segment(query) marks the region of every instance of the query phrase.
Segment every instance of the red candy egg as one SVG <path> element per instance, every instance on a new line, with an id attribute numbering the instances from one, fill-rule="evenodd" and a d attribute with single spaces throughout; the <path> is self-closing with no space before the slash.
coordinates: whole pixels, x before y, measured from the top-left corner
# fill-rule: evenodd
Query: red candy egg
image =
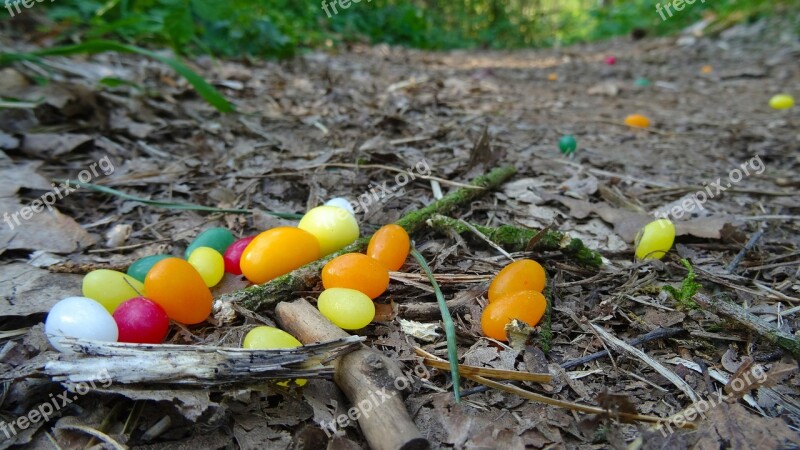
<path id="1" fill-rule="evenodd" d="M 119 331 L 118 342 L 153 344 L 162 343 L 168 331 L 169 321 L 167 314 L 161 306 L 144 297 L 135 297 L 124 302 L 114 310 L 113 316 Z"/>
<path id="2" fill-rule="evenodd" d="M 242 238 L 237 240 L 227 248 L 223 255 L 225 267 L 225 272 L 235 275 L 241 275 L 242 271 L 240 265 L 241 256 L 248 245 L 256 236 Z"/>

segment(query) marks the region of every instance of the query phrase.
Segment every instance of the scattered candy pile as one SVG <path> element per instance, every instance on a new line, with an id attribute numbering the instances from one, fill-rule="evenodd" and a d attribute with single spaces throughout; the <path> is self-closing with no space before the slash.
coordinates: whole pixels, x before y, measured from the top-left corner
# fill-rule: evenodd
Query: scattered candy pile
<path id="1" fill-rule="evenodd" d="M 484 334 L 488 337 L 501 341 L 507 341 L 505 326 L 514 319 L 524 322 L 531 326 L 538 324 L 544 314 L 547 303 L 541 292 L 545 288 L 546 274 L 541 265 L 533 260 L 523 259 L 509 264 L 496 275 L 490 284 L 488 294 L 489 305 L 484 309 L 481 318 L 481 324 Z"/>
<path id="2" fill-rule="evenodd" d="M 297 227 L 277 227 L 253 236 L 236 240 L 232 233 L 224 228 L 211 228 L 199 234 L 185 250 L 184 259 L 164 254 L 148 256 L 130 264 L 127 274 L 105 269 L 92 271 L 83 278 L 83 297 L 64 298 L 51 309 L 46 321 L 47 336 L 68 336 L 89 339 L 138 343 L 161 343 L 166 336 L 170 320 L 189 325 L 204 322 L 211 313 L 213 297 L 210 289 L 221 281 L 225 272 L 244 276 L 252 283 L 264 283 L 347 246 L 359 237 L 359 228 L 349 203 L 334 200 L 332 204 L 311 209 L 300 221 Z M 331 273 L 329 287 L 349 287 L 367 291 L 374 299 L 388 287 L 388 270 L 385 264 L 396 270 L 402 265 L 409 248 L 408 235 L 399 235 L 396 228 L 388 228 L 375 240 L 375 247 L 370 253 L 380 261 L 363 255 L 334 260 L 341 272 Z M 325 297 L 334 297 L 332 316 L 348 308 L 360 311 L 359 321 L 369 323 L 374 316 L 374 307 L 369 299 L 369 309 L 361 302 L 352 302 L 335 291 Z M 401 255 L 393 243 L 385 244 L 386 238 L 405 246 L 405 255 Z"/>

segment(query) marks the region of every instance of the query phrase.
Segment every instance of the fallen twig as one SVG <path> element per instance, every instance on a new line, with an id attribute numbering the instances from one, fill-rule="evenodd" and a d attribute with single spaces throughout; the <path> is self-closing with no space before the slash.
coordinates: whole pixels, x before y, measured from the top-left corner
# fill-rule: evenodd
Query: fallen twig
<path id="1" fill-rule="evenodd" d="M 698 293 L 693 298 L 697 304 L 716 313 L 730 318 L 740 323 L 750 330 L 761 336 L 769 342 L 778 346 L 792 353 L 796 358 L 800 359 L 800 340 L 788 333 L 770 325 L 769 323 L 747 311 L 743 308 L 731 302 L 714 298 Z"/>
<path id="2" fill-rule="evenodd" d="M 701 399 L 687 383 L 673 372 L 640 350 L 623 341 L 610 333 L 600 326 L 590 323 L 595 332 L 607 343 L 618 352 L 623 352 L 631 354 L 641 360 L 667 379 L 687 395 L 694 403 Z"/>
<path id="3" fill-rule="evenodd" d="M 686 332 L 684 329 L 678 328 L 659 328 L 646 334 L 637 337 L 627 342 L 627 344 L 633 347 L 636 347 L 654 340 L 672 337 Z M 609 355 L 608 351 L 602 350 L 573 360 L 564 362 L 559 365 L 566 370 L 582 365 Z"/>
<path id="4" fill-rule="evenodd" d="M 74 338 L 58 338 L 62 344 L 72 349 L 75 354 L 61 354 L 59 359 L 52 360 L 32 372 L 40 372 L 51 377 L 55 381 L 63 381 L 76 383 L 96 381 L 99 372 L 114 383 L 127 384 L 145 383 L 155 385 L 211 386 L 258 383 L 271 379 L 316 378 L 333 376 L 333 367 L 322 365 L 333 359 L 356 349 L 364 339 L 358 336 L 349 336 L 335 340 L 291 349 L 273 350 L 255 350 L 206 346 L 134 344 L 83 340 Z"/>

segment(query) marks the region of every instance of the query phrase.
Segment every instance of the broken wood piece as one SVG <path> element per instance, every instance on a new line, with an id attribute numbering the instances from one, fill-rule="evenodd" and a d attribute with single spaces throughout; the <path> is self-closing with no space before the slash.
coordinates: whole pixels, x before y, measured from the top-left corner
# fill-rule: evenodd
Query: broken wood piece
<path id="1" fill-rule="evenodd" d="M 698 293 L 692 299 L 700 306 L 718 314 L 728 317 L 740 323 L 750 330 L 761 336 L 769 342 L 778 346 L 792 353 L 794 357 L 800 359 L 800 341 L 792 335 L 771 325 L 767 322 L 751 313 L 735 303 L 706 296 L 706 295 Z"/>
<path id="2" fill-rule="evenodd" d="M 419 450 L 429 448 L 429 442 L 423 437 L 409 415 L 403 400 L 399 380 L 407 387 L 410 382 L 397 363 L 376 350 L 364 346 L 346 355 L 334 362 L 335 370 L 334 380 L 353 405 L 348 412 L 348 417 L 355 417 L 370 447 L 375 450 Z M 325 318 L 317 309 L 304 299 L 299 299 L 292 302 L 282 302 L 277 305 L 275 312 L 281 328 L 293 335 L 304 344 L 327 340 L 345 338 L 348 334 Z"/>
<path id="3" fill-rule="evenodd" d="M 322 365 L 358 347 L 363 338 L 356 336 L 344 336 L 330 341 L 291 349 L 271 350 L 256 350 L 207 346 L 155 344 L 136 344 L 96 341 L 64 337 L 58 338 L 60 344 L 73 350 L 74 354 L 61 353 L 59 358 L 48 362 L 37 370 L 56 381 L 77 383 L 98 381 L 99 374 L 111 383 L 130 384 L 145 383 L 159 385 L 227 386 L 237 384 L 258 384 L 270 379 L 317 378 L 333 376 L 334 367 Z"/>

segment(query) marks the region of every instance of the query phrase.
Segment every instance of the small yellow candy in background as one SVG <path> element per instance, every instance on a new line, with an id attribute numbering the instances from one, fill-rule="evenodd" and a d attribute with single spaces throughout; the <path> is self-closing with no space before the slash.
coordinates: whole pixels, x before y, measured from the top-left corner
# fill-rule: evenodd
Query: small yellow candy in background
<path id="1" fill-rule="evenodd" d="M 673 223 L 667 219 L 659 219 L 648 224 L 640 231 L 635 240 L 635 254 L 637 259 L 661 259 L 671 248 L 674 242 L 675 234 L 675 228 Z"/>
<path id="2" fill-rule="evenodd" d="M 207 287 L 211 287 L 215 286 L 220 282 L 224 275 L 224 260 L 222 255 L 214 249 L 209 247 L 198 247 L 192 251 L 187 261 L 195 268 L 202 278 Z"/>
<path id="3" fill-rule="evenodd" d="M 559 77 L 558 78 L 558 74 L 554 73 L 550 73 L 548 76 L 548 80 L 551 81 L 557 81 Z"/>
<path id="4" fill-rule="evenodd" d="M 375 309 L 373 301 L 365 294 L 355 289 L 343 288 L 328 288 L 320 294 L 317 304 L 319 311 L 334 324 L 343 329 L 348 330 L 357 330 L 362 328 L 369 324 L 374 318 L 375 314 Z"/>
<path id="5" fill-rule="evenodd" d="M 109 313 L 113 313 L 117 306 L 129 299 L 145 295 L 145 289 L 144 284 L 132 277 L 121 272 L 105 269 L 100 269 L 89 272 L 84 278 L 82 285 L 83 296 L 96 301 L 105 307 Z"/>
<path id="6" fill-rule="evenodd" d="M 302 343 L 290 334 L 277 328 L 266 326 L 258 326 L 249 331 L 245 337 L 242 347 L 246 349 L 268 350 L 273 349 L 290 349 L 302 346 Z M 298 386 L 302 386 L 307 383 L 307 379 L 297 379 L 293 380 Z M 277 382 L 278 385 L 288 387 L 289 381 Z"/>
<path id="7" fill-rule="evenodd" d="M 794 99 L 791 95 L 785 94 L 774 95 L 770 100 L 769 104 L 773 109 L 782 110 L 789 109 L 793 107 L 795 103 Z"/>
<path id="8" fill-rule="evenodd" d="M 312 234 L 318 239 L 322 257 L 330 254 L 354 242 L 359 237 L 359 226 L 354 216 L 346 209 L 333 206 L 319 206 L 312 209 L 305 214 L 298 224 L 298 228 Z"/>
<path id="9" fill-rule="evenodd" d="M 701 70 L 701 73 L 705 74 L 709 74 L 713 73 L 714 70 L 712 66 L 708 65 L 704 66 L 703 66 Z"/>

